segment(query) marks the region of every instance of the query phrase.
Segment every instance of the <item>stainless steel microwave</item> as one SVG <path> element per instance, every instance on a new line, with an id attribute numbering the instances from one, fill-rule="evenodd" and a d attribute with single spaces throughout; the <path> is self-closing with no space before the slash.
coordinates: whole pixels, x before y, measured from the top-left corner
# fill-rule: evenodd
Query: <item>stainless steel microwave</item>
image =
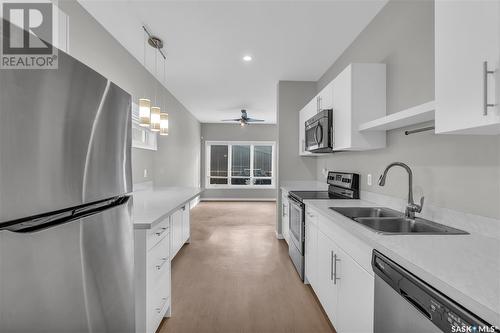
<path id="1" fill-rule="evenodd" d="M 334 129 L 333 110 L 331 109 L 321 111 L 305 122 L 305 149 L 310 152 L 317 153 L 321 153 L 332 152 L 334 147 Z"/>

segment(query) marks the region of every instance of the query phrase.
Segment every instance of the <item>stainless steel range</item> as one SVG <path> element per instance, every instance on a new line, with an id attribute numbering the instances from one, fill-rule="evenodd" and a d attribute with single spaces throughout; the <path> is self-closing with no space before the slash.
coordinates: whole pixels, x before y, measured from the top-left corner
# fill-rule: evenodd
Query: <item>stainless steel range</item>
<path id="1" fill-rule="evenodd" d="M 340 199 L 359 199 L 359 174 L 330 171 L 327 178 L 328 187 L 328 191 L 289 191 L 289 224 L 290 236 L 289 255 L 294 265 L 302 280 L 304 279 L 304 262 L 305 240 L 305 207 L 304 200 L 317 200 Z"/>

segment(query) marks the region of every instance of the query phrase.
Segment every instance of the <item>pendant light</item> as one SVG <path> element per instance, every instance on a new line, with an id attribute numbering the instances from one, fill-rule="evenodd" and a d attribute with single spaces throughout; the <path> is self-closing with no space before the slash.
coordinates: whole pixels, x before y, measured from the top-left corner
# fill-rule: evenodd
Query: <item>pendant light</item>
<path id="1" fill-rule="evenodd" d="M 151 108 L 151 103 L 150 99 L 146 98 L 140 98 L 139 101 L 139 125 L 142 127 L 149 127 L 151 122 L 150 118 Z M 147 33 L 144 29 L 143 40 L 143 65 L 146 69 L 146 33 Z"/>
<path id="2" fill-rule="evenodd" d="M 159 132 L 160 130 L 160 117 L 161 111 L 160 107 L 151 107 L 151 131 L 155 132 Z"/>
<path id="3" fill-rule="evenodd" d="M 164 108 L 163 110 L 164 112 L 160 113 L 160 135 L 163 136 L 168 136 L 169 122 L 168 115 L 169 114 L 164 111 L 166 111 L 166 103 L 163 103 Z M 163 81 L 166 82 L 166 71 L 165 58 L 164 61 Z M 164 100 L 163 97 L 162 100 Z"/>
<path id="4" fill-rule="evenodd" d="M 160 135 L 164 136 L 168 136 L 169 123 L 168 114 L 169 113 L 160 113 Z"/>
<path id="5" fill-rule="evenodd" d="M 157 56 L 158 46 L 156 43 L 154 44 L 157 50 L 155 52 L 155 78 L 154 83 L 155 95 L 154 93 L 155 98 L 154 100 L 155 106 L 151 108 L 151 131 L 158 132 L 160 131 L 160 117 L 161 109 L 158 103 L 158 99 L 157 68 Z"/>

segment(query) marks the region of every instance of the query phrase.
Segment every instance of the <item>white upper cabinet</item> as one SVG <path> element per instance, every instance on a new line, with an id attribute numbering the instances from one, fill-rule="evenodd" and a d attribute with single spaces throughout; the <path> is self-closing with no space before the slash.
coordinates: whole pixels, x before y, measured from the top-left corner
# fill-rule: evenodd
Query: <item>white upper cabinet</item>
<path id="1" fill-rule="evenodd" d="M 436 133 L 477 134 L 500 134 L 500 111 L 498 105 L 500 94 L 499 72 L 500 52 L 500 1 L 447 1 L 437 0 L 435 4 L 435 82 L 436 106 L 435 115 Z M 487 74 L 486 70 L 496 72 Z"/>
<path id="2" fill-rule="evenodd" d="M 321 92 L 316 96 L 318 109 L 319 111 L 327 109 L 332 109 L 333 107 L 333 81 L 332 81 L 324 88 L 321 91 Z"/>
<path id="3" fill-rule="evenodd" d="M 305 122 L 310 118 L 314 116 L 317 112 L 317 99 L 315 98 L 309 102 L 299 113 L 299 154 L 300 156 L 315 155 L 305 149 Z"/>
<path id="4" fill-rule="evenodd" d="M 382 117 L 386 115 L 386 64 L 355 63 L 350 65 L 333 80 L 333 103 L 335 142 L 334 151 L 351 150 L 366 150 L 384 148 L 386 145 L 386 136 L 385 132 L 359 133 L 359 125 L 365 122 Z"/>
<path id="5" fill-rule="evenodd" d="M 367 150 L 383 148 L 386 146 L 386 132 L 375 132 L 363 133 L 359 132 L 359 124 L 386 116 L 386 64 L 356 63 L 350 65 L 316 95 L 299 113 L 299 156 L 318 156 L 319 154 L 309 152 L 305 150 L 305 122 L 319 112 L 326 109 L 333 109 L 334 137 L 334 151 L 353 150 Z"/>

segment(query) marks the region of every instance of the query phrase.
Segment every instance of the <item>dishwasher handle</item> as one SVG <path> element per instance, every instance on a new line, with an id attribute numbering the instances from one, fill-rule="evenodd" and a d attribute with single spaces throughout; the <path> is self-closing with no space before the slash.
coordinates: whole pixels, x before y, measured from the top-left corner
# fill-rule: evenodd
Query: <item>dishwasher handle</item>
<path id="1" fill-rule="evenodd" d="M 432 317 L 430 312 L 426 309 L 424 305 L 423 305 L 416 299 L 408 294 L 408 293 L 401 289 L 400 292 L 401 296 L 403 297 L 411 304 L 420 312 L 424 315 L 430 320 L 432 320 Z"/>

